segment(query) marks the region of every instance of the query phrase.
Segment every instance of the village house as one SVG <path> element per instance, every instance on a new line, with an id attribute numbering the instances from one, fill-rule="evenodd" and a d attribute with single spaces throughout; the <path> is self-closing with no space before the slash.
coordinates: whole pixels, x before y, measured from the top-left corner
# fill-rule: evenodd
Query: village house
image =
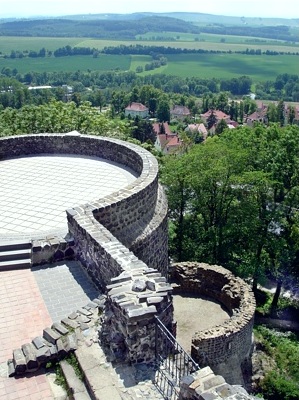
<path id="1" fill-rule="evenodd" d="M 130 114 L 130 117 L 134 118 L 137 116 L 141 118 L 145 118 L 149 116 L 149 109 L 144 105 L 142 103 L 132 102 L 125 108 L 125 116 L 129 116 Z"/>
<path id="2" fill-rule="evenodd" d="M 207 122 L 213 111 L 214 116 L 218 123 L 220 120 L 224 120 L 226 123 L 230 123 L 231 121 L 231 120 L 230 116 L 223 112 L 219 110 L 211 110 L 211 109 L 206 112 L 207 113 L 201 114 L 200 113 L 201 120 L 202 118 L 203 123 L 207 124 Z"/>
<path id="3" fill-rule="evenodd" d="M 185 129 L 186 131 L 191 133 L 195 136 L 202 137 L 203 142 L 207 137 L 208 136 L 208 132 L 204 124 L 202 123 L 199 124 L 188 124 L 187 128 Z"/>
<path id="4" fill-rule="evenodd" d="M 264 103 L 260 102 L 256 102 L 257 106 L 257 110 L 253 113 L 245 117 L 245 123 L 249 126 L 253 126 L 253 124 L 257 122 L 265 124 L 269 123 L 268 122 L 267 112 L 268 108 Z"/>
<path id="5" fill-rule="evenodd" d="M 236 121 L 232 120 L 231 119 L 230 115 L 227 114 L 219 110 L 214 110 L 210 109 L 205 113 L 200 115 L 203 122 L 207 127 L 209 119 L 213 112 L 213 114 L 215 119 L 215 123 L 212 125 L 208 131 L 210 135 L 214 135 L 216 131 L 216 128 L 218 124 L 222 119 L 226 122 L 227 126 L 229 129 L 233 129 L 237 127 L 239 125 Z"/>
<path id="6" fill-rule="evenodd" d="M 189 109 L 185 106 L 175 105 L 174 106 L 170 111 L 170 115 L 171 119 L 182 120 L 183 120 L 186 118 L 187 118 L 191 117 L 191 113 Z"/>
<path id="7" fill-rule="evenodd" d="M 178 136 L 177 133 L 173 133 L 170 128 L 167 122 L 162 122 L 164 123 L 154 123 L 153 125 L 153 129 L 156 135 L 156 140 L 154 145 L 156 149 L 164 153 L 165 154 L 171 154 L 175 152 L 182 146 L 182 142 Z"/>

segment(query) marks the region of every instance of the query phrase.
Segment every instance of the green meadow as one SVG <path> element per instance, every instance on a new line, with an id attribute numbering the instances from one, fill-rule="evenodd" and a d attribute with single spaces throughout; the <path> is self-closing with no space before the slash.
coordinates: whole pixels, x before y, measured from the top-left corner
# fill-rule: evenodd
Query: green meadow
<path id="1" fill-rule="evenodd" d="M 271 80 L 275 80 L 276 76 L 283 73 L 298 74 L 299 70 L 299 55 L 278 55 L 274 56 L 262 55 L 251 55 L 231 53 L 221 53 L 217 54 L 175 54 L 167 55 L 168 65 L 153 70 L 140 73 L 143 75 L 160 73 L 182 77 L 188 77 L 192 76 L 204 78 L 213 78 L 228 79 L 242 75 L 247 75 L 251 77 L 253 82 Z M 267 43 L 258 43 L 251 45 L 244 41 L 250 38 L 226 36 L 225 43 L 220 43 L 219 35 L 205 35 L 206 41 L 194 41 L 191 34 L 180 34 L 180 41 L 174 42 L 145 40 L 129 41 L 105 40 L 74 38 L 1 37 L 0 38 L 0 50 L 2 54 L 10 54 L 11 50 L 22 51 L 27 50 L 39 51 L 42 47 L 52 51 L 67 45 L 102 49 L 107 46 L 131 45 L 138 44 L 152 46 L 161 46 L 178 48 L 232 51 L 243 51 L 247 48 L 256 48 L 287 52 L 290 47 L 294 52 L 298 52 L 298 46 L 287 46 L 282 42 L 266 40 Z M 79 70 L 84 71 L 98 71 L 102 72 L 112 70 L 128 71 L 127 70 L 135 71 L 138 66 L 144 66 L 152 61 L 151 56 L 137 55 L 104 55 L 100 54 L 96 59 L 91 56 L 82 56 L 56 57 L 14 59 L 0 57 L 0 71 L 4 68 L 16 69 L 19 73 L 36 72 L 58 72 L 63 71 L 70 72 Z M 203 33 L 199 36 L 203 39 Z"/>
<path id="2" fill-rule="evenodd" d="M 143 36 L 149 38 L 146 40 L 139 40 L 140 35 L 138 35 L 136 40 L 110 40 L 82 38 L 63 38 L 41 37 L 24 37 L 0 36 L 0 52 L 4 55 L 9 55 L 11 50 L 20 51 L 31 50 L 38 51 L 42 48 L 53 51 L 60 47 L 68 45 L 75 47 L 86 47 L 95 48 L 100 50 L 106 47 L 112 46 L 127 45 L 162 46 L 176 48 L 197 49 L 220 51 L 243 51 L 247 49 L 260 49 L 264 51 L 268 50 L 280 52 L 299 52 L 299 44 L 293 44 L 267 39 L 261 39 L 257 42 L 257 38 L 236 36 L 204 34 L 199 35 L 171 33 L 168 32 L 164 34 L 166 38 L 172 36 L 178 36 L 181 38 L 175 41 L 161 40 L 150 40 L 150 37 L 157 35 L 162 36 L 162 33 L 151 32 Z M 221 39 L 225 39 L 225 43 L 221 43 Z M 199 40 L 195 40 L 196 36 Z"/>
<path id="3" fill-rule="evenodd" d="M 183 77 L 188 77 L 193 76 L 203 78 L 213 78 L 228 79 L 239 76 L 246 75 L 251 77 L 254 82 L 258 81 L 275 80 L 276 76 L 283 73 L 298 74 L 299 56 L 290 56 L 286 55 L 272 56 L 263 55 L 257 56 L 238 54 L 180 54 L 176 55 L 167 55 L 168 63 L 167 65 L 153 71 L 143 73 L 143 74 L 158 73 Z"/>
<path id="4" fill-rule="evenodd" d="M 17 69 L 18 73 L 37 72 L 73 72 L 78 70 L 83 71 L 100 71 L 102 72 L 112 70 L 129 70 L 131 65 L 131 57 L 128 55 L 99 55 L 96 59 L 91 56 L 79 56 L 57 57 L 33 58 L 28 57 L 21 59 L 8 59 L 0 58 L 0 71 L 5 67 L 12 69 Z"/>

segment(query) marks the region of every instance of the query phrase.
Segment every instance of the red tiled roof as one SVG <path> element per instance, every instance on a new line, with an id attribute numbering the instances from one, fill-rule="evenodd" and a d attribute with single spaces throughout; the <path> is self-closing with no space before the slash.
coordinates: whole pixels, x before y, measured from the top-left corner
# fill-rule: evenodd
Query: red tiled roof
<path id="1" fill-rule="evenodd" d="M 148 108 L 144 105 L 141 103 L 132 102 L 132 103 L 128 105 L 125 109 L 125 110 L 130 111 L 148 111 Z"/>
<path id="2" fill-rule="evenodd" d="M 153 129 L 156 135 L 159 135 L 161 130 L 161 125 L 163 124 L 159 123 L 153 123 Z M 169 135 L 173 135 L 167 122 L 165 122 L 163 123 L 164 129 L 165 134 Z"/>
<path id="3" fill-rule="evenodd" d="M 191 114 L 189 109 L 185 106 L 183 106 L 175 105 L 171 111 L 170 110 L 170 114 L 184 116 L 189 116 Z"/>
<path id="4" fill-rule="evenodd" d="M 230 118 L 230 116 L 223 112 L 219 110 L 213 110 L 213 111 L 214 114 L 218 121 L 219 120 L 223 119 L 225 120 L 229 118 Z M 212 111 L 212 110 L 209 110 L 205 113 L 200 115 L 204 118 L 208 118 L 211 115 Z"/>

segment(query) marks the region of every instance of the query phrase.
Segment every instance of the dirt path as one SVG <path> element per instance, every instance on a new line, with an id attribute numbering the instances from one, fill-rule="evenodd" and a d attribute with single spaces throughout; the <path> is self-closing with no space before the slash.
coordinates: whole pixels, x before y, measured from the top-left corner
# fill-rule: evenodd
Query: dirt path
<path id="1" fill-rule="evenodd" d="M 218 303 L 209 299 L 201 297 L 191 297 L 179 295 L 178 294 L 173 296 L 174 310 L 174 316 L 177 322 L 177 340 L 188 353 L 190 353 L 191 347 L 191 339 L 194 332 L 204 330 L 223 323 L 229 316 L 225 309 Z"/>

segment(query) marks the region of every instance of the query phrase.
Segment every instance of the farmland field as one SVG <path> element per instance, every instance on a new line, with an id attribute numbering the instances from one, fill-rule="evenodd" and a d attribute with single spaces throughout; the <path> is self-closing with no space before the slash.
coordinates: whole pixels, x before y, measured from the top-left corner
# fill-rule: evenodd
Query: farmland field
<path id="1" fill-rule="evenodd" d="M 191 77 L 228 79 L 239 76 L 244 75 L 250 76 L 254 82 L 270 80 L 275 80 L 277 75 L 285 73 L 294 74 L 298 74 L 298 68 L 299 56 L 278 55 L 280 56 L 233 54 L 177 54 L 167 55 L 168 64 L 159 68 L 141 73 L 142 76 L 150 74 L 155 74 L 160 73 L 182 77 Z M 152 61 L 151 56 L 135 55 L 100 55 L 96 58 L 88 56 L 49 57 L 41 58 L 26 58 L 20 59 L 0 58 L 0 71 L 4 68 L 16 69 L 19 73 L 36 72 L 47 72 L 60 71 L 71 72 L 79 70 L 84 71 L 98 71 L 103 72 L 111 70 L 116 70 L 125 71 L 130 70 L 135 72 L 138 65 L 143 67 Z"/>
<path id="2" fill-rule="evenodd" d="M 299 55 L 278 55 L 274 56 L 264 55 L 252 55 L 231 53 L 220 53 L 218 54 L 167 54 L 168 64 L 159 68 L 141 73 L 141 75 L 155 74 L 160 73 L 182 77 L 220 78 L 227 79 L 243 75 L 251 76 L 253 82 L 271 80 L 275 80 L 277 75 L 285 73 L 298 75 Z M 263 49 L 298 52 L 298 45 L 287 46 L 282 42 L 260 39 L 260 43 L 250 44 L 244 41 L 253 39 L 253 38 L 226 36 L 225 43 L 220 43 L 220 35 L 199 34 L 201 38 L 205 38 L 203 42 L 193 40 L 191 34 L 179 34 L 180 41 L 167 41 L 138 40 L 126 41 L 72 38 L 4 37 L 0 37 L 0 48 L 3 54 L 10 54 L 11 50 L 20 51 L 28 50 L 39 51 L 42 47 L 52 51 L 65 45 L 103 49 L 103 47 L 135 44 L 172 47 L 179 48 L 218 50 L 244 50 L 248 48 Z M 0 71 L 4 68 L 16 69 L 19 73 L 36 72 L 58 72 L 62 71 L 69 72 L 80 70 L 85 71 L 98 71 L 102 72 L 112 70 L 126 71 L 130 70 L 135 72 L 138 66 L 144 67 L 152 61 L 151 56 L 141 55 L 104 55 L 100 54 L 96 59 L 91 56 L 79 56 L 32 58 L 27 57 L 20 59 L 15 59 L 0 57 Z"/>
<path id="3" fill-rule="evenodd" d="M 289 56 L 285 55 L 279 56 L 268 56 L 264 55 L 258 56 L 234 54 L 179 54 L 177 55 L 167 55 L 168 64 L 155 70 L 147 72 L 143 72 L 143 74 L 158 73 L 183 77 L 190 77 L 192 76 L 204 78 L 214 78 L 230 79 L 234 77 L 245 75 L 250 76 L 254 82 L 258 81 L 275 80 L 276 76 L 283 73 L 298 74 L 299 56 Z"/>
<path id="4" fill-rule="evenodd" d="M 220 41 L 224 39 L 224 43 L 237 44 L 243 44 L 246 46 L 250 44 L 258 47 L 260 45 L 266 46 L 270 49 L 275 50 L 273 47 L 277 46 L 292 47 L 296 48 L 299 52 L 299 43 L 293 44 L 279 40 L 264 38 L 259 38 L 247 36 L 226 35 L 205 33 L 195 34 L 189 33 L 167 32 L 148 32 L 145 34 L 136 36 L 136 40 L 154 40 L 158 43 L 165 38 L 165 42 L 169 38 L 173 38 L 174 42 L 178 44 L 182 42 L 190 42 L 199 41 L 200 43 L 204 42 L 215 43 L 223 43 Z"/>
<path id="5" fill-rule="evenodd" d="M 197 35 L 173 33 L 173 35 L 180 36 L 180 40 L 175 41 L 137 40 L 107 40 L 99 39 L 77 38 L 28 37 L 0 36 L 0 48 L 2 53 L 9 55 L 11 50 L 20 51 L 29 50 L 38 51 L 42 48 L 53 51 L 60 47 L 68 45 L 75 47 L 86 47 L 95 48 L 100 50 L 109 46 L 129 45 L 160 46 L 176 48 L 197 49 L 220 51 L 244 51 L 247 49 L 260 49 L 264 51 L 268 50 L 280 52 L 299 52 L 299 44 L 286 44 L 285 42 L 273 41 L 266 39 L 256 43 L 256 38 L 245 37 L 204 34 Z M 168 33 L 164 36 L 171 37 L 172 33 Z M 224 43 L 219 42 L 222 38 L 226 39 Z M 151 36 L 159 34 L 152 32 Z M 196 36 L 199 40 L 195 41 Z M 159 36 L 163 35 L 160 32 Z"/>
<path id="6" fill-rule="evenodd" d="M 78 70 L 85 71 L 89 70 L 93 71 L 97 70 L 102 72 L 112 70 L 130 70 L 131 58 L 129 55 L 99 55 L 96 59 L 91 56 L 79 56 L 57 57 L 34 58 L 12 59 L 6 59 L 0 58 L 0 71 L 5 67 L 12 69 L 16 68 L 19 73 L 36 72 L 58 72 L 62 71 L 67 72 L 73 72 Z"/>

